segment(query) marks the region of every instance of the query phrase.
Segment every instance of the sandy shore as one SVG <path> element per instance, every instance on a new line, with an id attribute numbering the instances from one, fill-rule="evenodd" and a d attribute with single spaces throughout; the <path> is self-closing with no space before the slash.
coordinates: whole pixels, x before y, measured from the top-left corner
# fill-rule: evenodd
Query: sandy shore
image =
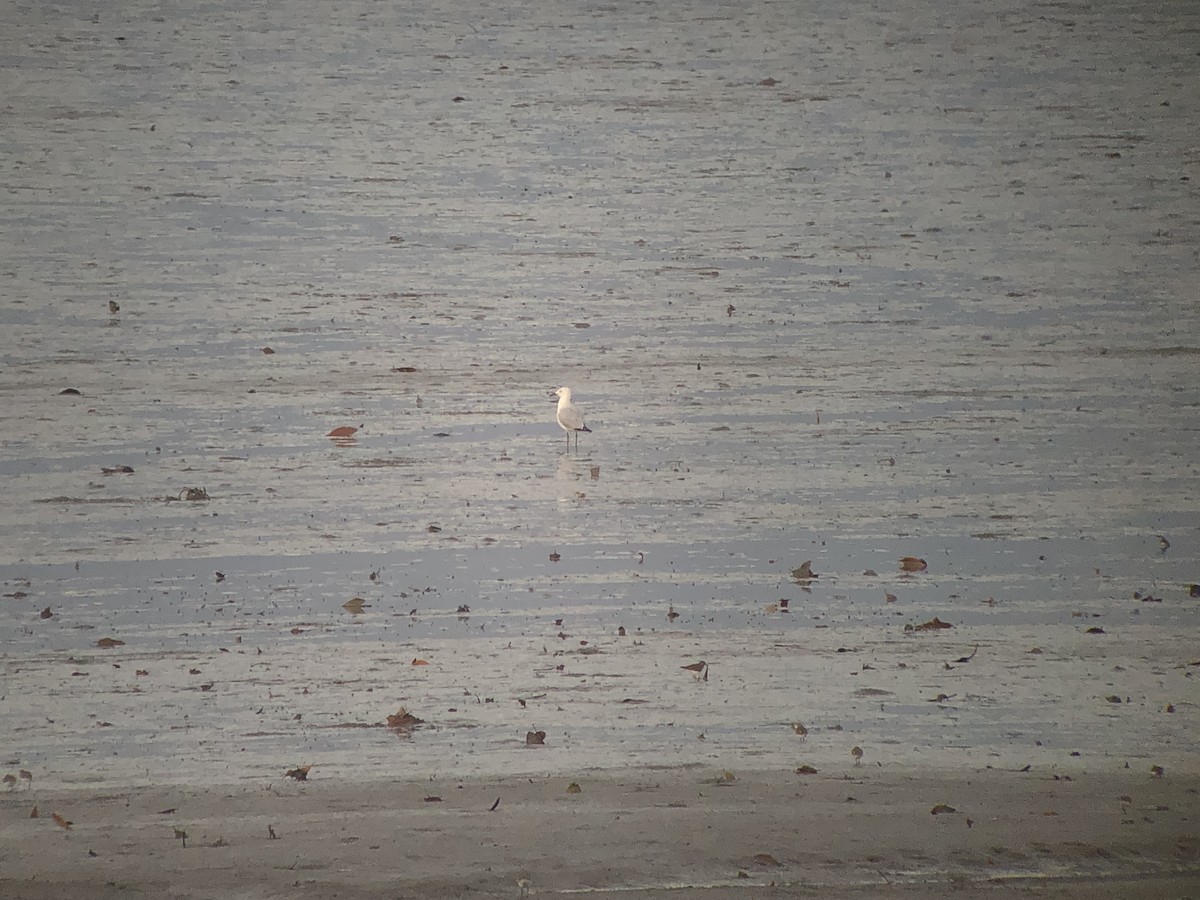
<path id="1" fill-rule="evenodd" d="M 526 777 L 349 784 L 281 779 L 261 787 L 143 788 L 117 792 L 13 792 L 2 799 L 0 895 L 12 898 L 90 897 L 99 898 L 518 896 L 524 878 L 532 895 L 599 893 L 628 897 L 743 896 L 750 892 L 829 897 L 1010 895 L 1068 897 L 1185 897 L 1200 892 L 1200 841 L 1197 837 L 1197 778 L 1150 778 L 1144 772 L 1071 778 L 984 769 L 947 778 L 849 763 L 840 771 L 801 776 L 789 768 L 727 774 L 699 766 L 589 773 L 576 779 Z M 54 811 L 74 824 L 66 831 L 50 818 Z M 40 816 L 28 818 L 36 800 Z"/>

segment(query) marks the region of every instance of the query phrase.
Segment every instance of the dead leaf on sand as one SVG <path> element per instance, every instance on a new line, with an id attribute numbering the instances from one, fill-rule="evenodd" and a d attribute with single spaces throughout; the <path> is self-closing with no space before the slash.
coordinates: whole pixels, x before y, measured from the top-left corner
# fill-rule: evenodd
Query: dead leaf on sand
<path id="1" fill-rule="evenodd" d="M 406 708 L 402 706 L 396 713 L 387 716 L 387 726 L 390 728 L 400 730 L 414 727 L 423 723 L 423 720 L 409 713 Z"/>
<path id="2" fill-rule="evenodd" d="M 57 825 L 65 830 L 70 830 L 73 824 L 73 822 L 66 819 L 56 812 L 52 812 L 51 818 Z"/>
<path id="3" fill-rule="evenodd" d="M 362 614 L 367 605 L 362 597 L 354 597 L 342 605 L 344 609 L 355 615 Z"/>
<path id="4" fill-rule="evenodd" d="M 780 867 L 782 864 L 771 855 L 767 853 L 760 853 L 754 855 L 752 858 L 754 862 L 760 865 L 775 867 Z"/>
<path id="5" fill-rule="evenodd" d="M 310 765 L 305 765 L 289 770 L 285 772 L 285 777 L 290 777 L 297 781 L 307 781 L 308 774 L 312 767 L 311 763 Z"/>
<path id="6" fill-rule="evenodd" d="M 327 436 L 333 438 L 347 438 L 352 436 L 359 430 L 357 427 L 349 426 L 340 426 L 327 433 Z"/>
<path id="7" fill-rule="evenodd" d="M 98 640 L 97 639 L 96 646 L 103 649 L 109 649 L 124 645 L 126 642 L 110 637 L 106 637 Z"/>
<path id="8" fill-rule="evenodd" d="M 910 624 L 905 625 L 905 631 L 922 632 L 953 628 L 952 624 L 944 622 L 935 616 L 934 618 L 924 623 L 914 626 Z"/>
<path id="9" fill-rule="evenodd" d="M 811 561 L 805 561 L 798 567 L 790 571 L 793 580 L 799 583 L 804 583 L 819 577 L 812 569 L 812 565 Z"/>
<path id="10" fill-rule="evenodd" d="M 814 767 L 808 764 L 803 764 L 795 769 L 795 774 L 806 775 L 817 774 L 818 770 Z"/>
<path id="11" fill-rule="evenodd" d="M 525 742 L 527 746 L 541 746 L 545 744 L 546 732 L 544 731 L 530 731 L 526 733 Z"/>
<path id="12" fill-rule="evenodd" d="M 924 559 L 910 556 L 905 556 L 900 559 L 900 567 L 901 571 L 912 573 L 919 572 L 923 572 L 927 570 L 927 563 Z"/>
<path id="13" fill-rule="evenodd" d="M 410 665 L 413 666 L 427 666 L 430 664 L 426 660 L 419 658 L 414 658 Z"/>
<path id="14" fill-rule="evenodd" d="M 945 804 L 937 804 L 931 810 L 931 814 L 935 815 L 958 812 L 955 808 Z"/>
<path id="15" fill-rule="evenodd" d="M 566 792 L 572 794 L 577 794 L 581 793 L 581 786 L 576 782 L 572 782 L 566 787 Z"/>

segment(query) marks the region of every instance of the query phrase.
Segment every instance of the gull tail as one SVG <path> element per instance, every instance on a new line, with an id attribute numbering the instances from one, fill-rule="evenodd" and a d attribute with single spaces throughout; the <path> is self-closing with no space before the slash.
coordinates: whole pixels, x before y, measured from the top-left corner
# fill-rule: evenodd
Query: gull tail
<path id="1" fill-rule="evenodd" d="M 592 430 L 588 427 L 585 424 L 578 429 L 576 430 L 590 433 Z"/>

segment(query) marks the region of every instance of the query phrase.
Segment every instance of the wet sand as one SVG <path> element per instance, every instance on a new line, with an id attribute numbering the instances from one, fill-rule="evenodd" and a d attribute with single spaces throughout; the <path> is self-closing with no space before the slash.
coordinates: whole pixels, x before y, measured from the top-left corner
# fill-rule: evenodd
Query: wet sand
<path id="1" fill-rule="evenodd" d="M 1025 890 L 1054 897 L 1194 894 L 1194 798 L 1200 763 L 1195 682 L 1200 580 L 1199 307 L 1195 304 L 1199 10 L 1192 4 L 967 3 L 919 8 L 870 3 L 610 5 L 590 11 L 540 3 L 400 6 L 217 3 L 188 10 L 22 6 L 0 36 L 6 139 L 1 145 L 0 583 L 0 734 L 4 735 L 3 893 L 98 895 L 514 895 L 527 875 L 535 893 L 611 890 L 730 894 L 748 883 L 830 895 Z M 569 384 L 594 431 L 566 452 L 548 391 Z M 385 726 L 401 705 L 426 721 L 406 735 Z M 701 658 L 711 665 L 705 682 L 680 668 Z M 925 572 L 901 572 L 904 556 L 925 558 Z M 281 773 L 312 764 L 302 786 Z"/>
<path id="2" fill-rule="evenodd" d="M 6 796 L 0 805 L 6 854 L 0 891 L 15 900 L 84 896 L 96 898 L 316 897 L 518 897 L 522 879 L 531 895 L 599 894 L 621 897 L 868 896 L 955 897 L 994 896 L 1152 898 L 1193 896 L 1200 884 L 1196 779 L 1152 780 L 1137 772 L 1060 778 L 991 770 L 941 774 L 846 766 L 829 773 L 801 776 L 786 768 L 731 773 L 704 767 L 653 767 L 624 772 L 585 772 L 576 777 L 438 778 L 343 785 L 316 776 L 304 785 L 281 780 L 255 787 L 148 788 L 38 795 L 41 819 L 27 819 L 29 801 Z M 47 818 L 52 809 L 75 824 L 66 832 Z"/>
<path id="3" fill-rule="evenodd" d="M 4 896 L 270 897 L 519 896 L 518 879 L 528 879 L 537 893 L 731 897 L 771 886 L 789 896 L 913 896 L 1186 897 L 1200 888 L 1191 692 L 1197 662 L 1189 635 L 1168 642 L 1133 629 L 1111 636 L 1066 629 L 998 635 L 992 627 L 974 651 L 951 629 L 913 634 L 898 626 L 893 634 L 812 631 L 802 643 L 784 634 L 662 632 L 516 643 L 492 638 L 423 640 L 391 652 L 349 644 L 297 645 L 276 656 L 233 645 L 228 653 L 149 658 L 113 649 L 69 675 L 56 663 L 9 673 L 9 701 L 28 695 L 26 715 L 10 715 L 23 741 L 31 730 L 47 739 L 56 765 L 0 795 Z M 403 706 L 424 721 L 402 729 L 387 724 Z M 680 667 L 699 656 L 709 663 L 706 681 Z M 161 677 L 180 662 L 197 671 L 191 678 Z M 105 669 L 137 687 L 115 690 Z M 48 817 L 54 812 L 75 824 L 65 831 Z M 260 704 L 249 732 L 244 709 Z M 304 782 L 285 773 L 308 766 Z"/>

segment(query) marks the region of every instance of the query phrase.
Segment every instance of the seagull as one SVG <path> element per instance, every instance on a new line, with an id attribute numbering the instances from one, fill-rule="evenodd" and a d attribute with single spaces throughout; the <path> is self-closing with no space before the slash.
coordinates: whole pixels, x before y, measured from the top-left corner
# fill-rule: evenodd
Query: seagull
<path id="1" fill-rule="evenodd" d="M 578 446 L 578 433 L 592 431 L 585 425 L 582 412 L 572 402 L 572 393 L 570 388 L 563 386 L 554 391 L 552 395 L 558 397 L 556 421 L 567 433 L 568 450 L 570 446 L 570 438 L 573 431 L 575 434 L 576 450 Z"/>

